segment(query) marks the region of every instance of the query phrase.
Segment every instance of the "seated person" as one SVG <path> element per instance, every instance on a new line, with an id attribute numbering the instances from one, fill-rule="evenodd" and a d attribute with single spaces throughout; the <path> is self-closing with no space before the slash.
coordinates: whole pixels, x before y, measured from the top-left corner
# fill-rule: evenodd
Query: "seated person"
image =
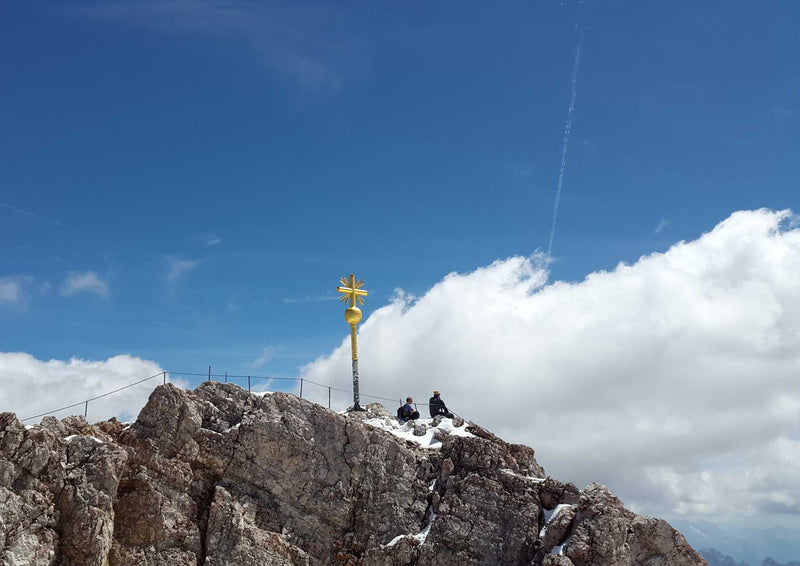
<path id="1" fill-rule="evenodd" d="M 454 414 L 450 412 L 441 398 L 439 390 L 433 390 L 433 396 L 429 401 L 429 406 L 430 414 L 432 418 L 440 415 L 449 418 L 453 418 Z"/>
<path id="2" fill-rule="evenodd" d="M 398 419 L 402 422 L 406 422 L 410 420 L 415 420 L 420 417 L 419 412 L 415 410 L 412 404 L 413 402 L 413 398 L 407 396 L 406 404 L 399 408 L 397 413 Z"/>

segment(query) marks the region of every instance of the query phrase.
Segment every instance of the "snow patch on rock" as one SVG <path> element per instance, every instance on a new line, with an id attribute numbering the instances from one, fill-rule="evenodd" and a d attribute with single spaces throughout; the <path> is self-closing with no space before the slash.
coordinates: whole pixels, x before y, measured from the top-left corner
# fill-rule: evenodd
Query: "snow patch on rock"
<path id="1" fill-rule="evenodd" d="M 434 419 L 419 419 L 401 423 L 397 419 L 390 417 L 368 419 L 363 422 L 367 425 L 384 430 L 395 436 L 415 443 L 424 448 L 432 448 L 437 449 L 441 447 L 441 441 L 436 438 L 445 435 L 450 435 L 468 437 L 474 437 L 474 435 L 466 430 L 468 422 L 457 428 L 450 418 L 443 418 L 435 427 L 433 423 Z M 419 429 L 420 425 L 424 426 L 424 434 L 419 436 L 414 433 L 415 426 Z M 438 430 L 440 434 L 436 434 Z"/>

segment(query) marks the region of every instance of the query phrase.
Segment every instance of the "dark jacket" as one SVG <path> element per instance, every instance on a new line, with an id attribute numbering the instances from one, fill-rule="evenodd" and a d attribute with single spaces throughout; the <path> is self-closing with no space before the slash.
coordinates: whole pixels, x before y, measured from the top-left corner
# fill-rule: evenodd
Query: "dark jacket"
<path id="1" fill-rule="evenodd" d="M 444 402 L 438 394 L 430 398 L 429 403 L 430 416 L 434 417 L 438 415 L 447 415 L 449 412 Z"/>
<path id="2" fill-rule="evenodd" d="M 406 403 L 406 404 L 400 407 L 397 412 L 397 418 L 402 422 L 406 422 L 410 420 L 415 420 L 419 418 L 419 414 L 410 403 Z"/>

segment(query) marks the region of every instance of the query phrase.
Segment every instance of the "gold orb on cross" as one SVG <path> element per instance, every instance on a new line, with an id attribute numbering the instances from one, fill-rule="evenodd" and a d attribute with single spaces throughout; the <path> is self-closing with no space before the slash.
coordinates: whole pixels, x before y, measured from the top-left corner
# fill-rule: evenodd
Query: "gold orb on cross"
<path id="1" fill-rule="evenodd" d="M 362 311 L 357 307 L 353 306 L 346 309 L 345 312 L 345 319 L 347 323 L 352 325 L 357 324 L 361 321 L 362 317 Z"/>

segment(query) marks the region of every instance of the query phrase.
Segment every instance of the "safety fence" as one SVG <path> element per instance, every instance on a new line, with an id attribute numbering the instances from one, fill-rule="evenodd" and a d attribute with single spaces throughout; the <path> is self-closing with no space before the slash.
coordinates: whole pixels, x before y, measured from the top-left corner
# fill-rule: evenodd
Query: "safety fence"
<path id="1" fill-rule="evenodd" d="M 301 377 L 290 377 L 243 375 L 225 373 L 212 373 L 210 365 L 208 371 L 204 373 L 176 372 L 164 371 L 136 381 L 99 395 L 87 399 L 21 419 L 23 422 L 55 414 L 78 407 L 83 407 L 83 416 L 88 418 L 90 403 L 110 396 L 125 390 L 160 378 L 161 384 L 166 384 L 172 376 L 205 378 L 206 381 L 218 381 L 226 383 L 235 383 L 243 388 L 246 379 L 247 391 L 252 392 L 260 383 L 267 387 L 273 384 L 288 384 L 293 381 L 295 385 L 286 392 L 295 393 L 301 398 L 305 398 L 324 406 L 327 398 L 327 406 L 330 410 L 334 406 L 346 408 L 352 405 L 352 389 L 345 389 L 323 384 Z M 382 401 L 404 403 L 402 398 L 391 398 L 362 393 L 358 393 L 360 398 Z M 415 403 L 415 405 L 427 406 L 427 403 Z"/>

